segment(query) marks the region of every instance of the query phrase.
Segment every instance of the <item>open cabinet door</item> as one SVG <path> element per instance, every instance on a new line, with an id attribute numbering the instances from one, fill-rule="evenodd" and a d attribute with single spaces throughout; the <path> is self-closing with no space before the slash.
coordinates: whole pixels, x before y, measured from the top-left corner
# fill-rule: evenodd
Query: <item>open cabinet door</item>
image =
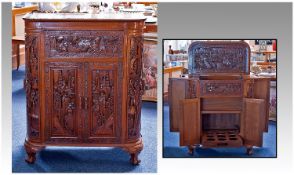
<path id="1" fill-rule="evenodd" d="M 180 103 L 180 110 L 182 115 L 179 119 L 180 139 L 180 146 L 190 146 L 196 144 L 200 144 L 201 131 L 201 127 L 200 122 L 201 124 L 200 106 L 200 102 L 199 98 L 195 98 L 193 99 L 189 99 L 181 100 Z"/>
<path id="2" fill-rule="evenodd" d="M 185 86 L 187 79 L 181 78 L 170 78 L 169 81 L 169 91 L 168 89 L 169 94 L 168 94 L 170 113 L 170 131 L 173 132 L 178 132 L 179 130 L 179 119 L 181 115 L 180 110 L 180 100 L 185 99 Z"/>
<path id="3" fill-rule="evenodd" d="M 266 116 L 265 113 L 265 101 L 262 99 L 244 98 L 243 104 L 243 108 L 242 129 L 242 133 L 244 140 L 244 145 L 247 146 L 257 146 L 262 147 L 263 137 L 264 124 L 265 120 L 264 117 Z"/>
<path id="4" fill-rule="evenodd" d="M 258 80 L 254 80 L 254 98 L 261 99 L 265 100 L 264 111 L 265 109 L 264 116 L 265 114 L 264 121 L 264 127 L 263 131 L 266 132 L 268 132 L 268 128 L 269 114 L 269 109 L 270 103 L 269 105 L 270 97 L 270 80 L 268 79 L 256 79 Z"/>

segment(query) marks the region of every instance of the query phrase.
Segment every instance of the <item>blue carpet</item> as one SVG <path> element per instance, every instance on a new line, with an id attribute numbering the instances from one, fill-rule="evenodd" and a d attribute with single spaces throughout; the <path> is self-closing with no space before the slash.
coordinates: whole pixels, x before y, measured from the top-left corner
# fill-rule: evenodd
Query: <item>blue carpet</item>
<path id="1" fill-rule="evenodd" d="M 188 148 L 179 146 L 179 132 L 170 132 L 169 125 L 169 107 L 166 103 L 164 106 L 164 141 L 163 158 L 182 158 L 201 157 L 199 158 L 208 157 L 264 157 L 276 157 L 276 122 L 269 121 L 269 133 L 264 133 L 263 138 L 263 147 L 259 148 L 260 147 L 254 147 L 254 151 L 253 155 L 249 156 L 246 153 L 246 147 L 234 148 L 197 148 L 192 157 L 188 153 Z"/>
<path id="2" fill-rule="evenodd" d="M 13 95 L 12 93 L 13 101 L 13 145 L 12 162 L 13 160 L 12 168 L 13 172 L 151 172 L 155 173 L 157 170 L 157 146 L 156 139 L 157 135 L 156 133 L 157 123 L 156 103 L 150 102 L 144 102 L 142 110 L 142 128 L 141 133 L 143 137 L 144 148 L 139 157 L 141 160 L 140 166 L 134 166 L 129 163 L 129 154 L 118 148 L 101 148 L 67 147 L 48 147 L 37 154 L 37 159 L 35 163 L 31 165 L 26 163 L 25 161 L 26 154 L 23 146 L 26 134 L 26 113 L 25 92 L 23 88 L 24 70 L 24 66 L 21 66 L 18 72 L 14 70 L 12 73 L 13 79 Z"/>

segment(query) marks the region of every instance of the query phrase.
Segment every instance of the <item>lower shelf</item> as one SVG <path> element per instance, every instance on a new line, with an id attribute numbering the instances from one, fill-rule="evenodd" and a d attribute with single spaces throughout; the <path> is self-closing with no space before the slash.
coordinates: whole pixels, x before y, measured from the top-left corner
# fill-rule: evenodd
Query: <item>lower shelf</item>
<path id="1" fill-rule="evenodd" d="M 204 131 L 203 135 L 202 136 L 202 143 L 203 147 L 238 147 L 243 146 L 243 141 L 239 134 L 238 130 L 210 130 L 208 131 Z"/>

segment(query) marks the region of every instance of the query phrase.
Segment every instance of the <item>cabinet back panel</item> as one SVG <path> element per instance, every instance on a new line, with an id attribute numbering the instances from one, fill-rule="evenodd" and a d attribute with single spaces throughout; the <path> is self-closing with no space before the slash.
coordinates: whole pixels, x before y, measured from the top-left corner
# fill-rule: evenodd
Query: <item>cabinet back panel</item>
<path id="1" fill-rule="evenodd" d="M 202 110 L 241 110 L 242 108 L 242 98 L 203 98 L 201 102 L 201 106 Z"/>
<path id="2" fill-rule="evenodd" d="M 203 114 L 202 117 L 202 126 L 203 130 L 207 130 L 224 129 L 234 129 L 239 130 L 240 126 L 240 116 L 237 114 Z"/>

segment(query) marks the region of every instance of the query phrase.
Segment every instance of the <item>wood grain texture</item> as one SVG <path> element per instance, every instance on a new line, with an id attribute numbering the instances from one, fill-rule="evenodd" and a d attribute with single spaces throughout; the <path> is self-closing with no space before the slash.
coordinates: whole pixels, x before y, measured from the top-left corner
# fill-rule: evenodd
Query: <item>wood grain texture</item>
<path id="1" fill-rule="evenodd" d="M 170 118 L 170 131 L 174 132 L 179 131 L 179 119 L 182 115 L 180 111 L 180 100 L 186 99 L 185 98 L 185 91 L 186 81 L 188 80 L 182 79 L 176 79 L 170 78 L 169 81 L 169 100 Z"/>
<path id="2" fill-rule="evenodd" d="M 265 113 L 264 109 L 265 101 L 262 99 L 255 99 L 245 98 L 243 104 L 243 116 L 242 121 L 243 119 L 243 124 L 244 144 L 248 146 L 257 146 L 261 147 L 263 142 L 263 135 L 264 119 Z"/>
<path id="3" fill-rule="evenodd" d="M 197 98 L 193 99 L 188 99 L 182 100 L 180 101 L 181 117 L 179 120 L 180 126 L 179 125 L 180 137 L 180 146 L 191 145 L 198 144 L 200 143 L 201 133 L 201 124 L 200 105 L 199 100 L 200 99 Z"/>

